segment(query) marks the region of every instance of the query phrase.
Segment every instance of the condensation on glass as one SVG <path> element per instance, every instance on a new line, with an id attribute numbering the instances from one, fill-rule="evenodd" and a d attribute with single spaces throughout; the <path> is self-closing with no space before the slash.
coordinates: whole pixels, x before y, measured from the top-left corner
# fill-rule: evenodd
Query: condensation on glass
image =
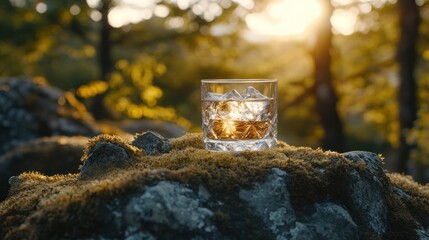
<path id="1" fill-rule="evenodd" d="M 275 147 L 277 138 L 277 80 L 273 79 L 206 79 L 201 81 L 202 117 L 203 139 L 205 148 L 214 151 L 231 151 L 262 150 Z"/>

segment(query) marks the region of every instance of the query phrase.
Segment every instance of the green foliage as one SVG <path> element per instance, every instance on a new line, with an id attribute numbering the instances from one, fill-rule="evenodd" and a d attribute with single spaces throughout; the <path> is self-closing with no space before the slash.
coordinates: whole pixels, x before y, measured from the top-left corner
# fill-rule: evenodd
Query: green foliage
<path id="1" fill-rule="evenodd" d="M 40 1 L 24 1 L 24 6 L 17 6 L 8 1 L 0 2 L 0 70 L 3 76 L 24 74 L 44 77 L 53 85 L 76 92 L 82 99 L 89 99 L 98 94 L 106 94 L 106 104 L 120 117 L 162 119 L 176 122 L 189 128 L 197 128 L 200 124 L 200 80 L 206 78 L 275 78 L 279 80 L 279 137 L 291 144 L 317 146 L 324 133 L 318 122 L 314 109 L 315 101 L 312 95 L 312 82 L 313 63 L 311 57 L 312 42 L 285 41 L 249 42 L 242 38 L 244 27 L 243 19 L 248 11 L 234 1 L 227 0 L 213 2 L 221 7 L 221 14 L 214 18 L 206 18 L 204 13 L 195 14 L 192 9 L 193 5 L 183 6 L 172 0 L 157 2 L 170 10 L 166 17 L 153 17 L 139 23 L 112 29 L 111 39 L 112 51 L 112 63 L 116 65 L 107 82 L 99 81 L 98 50 L 100 23 L 91 19 L 90 15 L 94 10 L 84 0 L 74 1 L 63 1 L 45 0 L 49 10 L 42 14 L 35 12 L 35 7 Z M 339 96 L 339 112 L 345 124 L 347 135 L 354 149 L 359 148 L 380 152 L 398 144 L 398 112 L 396 92 L 399 84 L 396 60 L 396 46 L 398 38 L 398 14 L 395 4 L 390 1 L 381 6 L 375 1 L 369 2 L 372 7 L 370 12 L 365 13 L 357 8 L 362 2 L 357 1 L 345 6 L 340 4 L 334 6 L 339 9 L 352 9 L 359 10 L 359 31 L 347 36 L 334 34 L 333 65 L 334 84 Z M 429 94 L 428 71 L 429 45 L 423 40 L 429 38 L 428 10 L 427 1 L 422 1 L 423 23 L 421 29 L 419 84 L 420 115 L 415 128 L 410 134 L 410 140 L 418 146 L 414 156 L 417 161 L 428 161 L 429 151 L 425 149 L 429 142 L 428 98 Z M 224 34 L 212 34 L 220 26 L 229 26 Z M 70 9 L 73 5 L 78 6 L 81 11 L 75 15 L 71 14 Z M 267 3 L 255 2 L 257 8 Z"/>
<path id="2" fill-rule="evenodd" d="M 334 40 L 334 58 L 333 69 L 336 89 L 339 94 L 339 111 L 345 124 L 346 132 L 352 144 L 370 143 L 362 146 L 369 150 L 380 152 L 387 146 L 394 147 L 398 145 L 399 130 L 397 96 L 397 91 L 399 84 L 398 68 L 396 62 L 396 46 L 398 38 L 398 13 L 394 4 L 388 3 L 381 8 L 373 7 L 371 12 L 359 14 L 359 24 L 364 27 L 361 31 L 356 32 L 349 36 L 335 35 Z M 349 8 L 356 8 L 352 4 Z"/>
<path id="3" fill-rule="evenodd" d="M 64 89 L 74 88 L 96 77 L 97 66 L 94 66 L 96 50 L 92 42 L 87 39 L 82 39 L 82 32 L 88 29 L 93 31 L 92 22 L 88 15 L 90 9 L 84 0 L 80 0 L 72 2 L 54 1 L 27 1 L 7 0 L 0 3 L 0 46 L 0 70 L 2 76 L 25 75 L 36 75 L 45 76 L 51 83 Z M 47 10 L 43 13 L 39 13 L 35 10 L 38 3 L 47 3 Z M 74 16 L 69 12 L 72 5 L 78 5 L 81 11 L 79 15 Z M 77 72 L 85 74 L 76 75 Z"/>
<path id="4" fill-rule="evenodd" d="M 192 125 L 189 121 L 182 117 L 178 116 L 174 108 L 168 107 L 162 107 L 157 104 L 164 94 L 162 89 L 154 85 L 154 81 L 166 72 L 166 66 L 155 59 L 147 55 L 142 55 L 136 60 L 132 62 L 123 59 L 116 62 L 116 70 L 110 74 L 108 81 L 93 81 L 88 84 L 80 86 L 75 93 L 84 99 L 93 97 L 100 94 L 106 94 L 105 100 L 110 109 L 116 116 L 134 119 L 146 118 L 149 119 L 156 119 L 174 122 L 186 129 L 191 129 Z"/>

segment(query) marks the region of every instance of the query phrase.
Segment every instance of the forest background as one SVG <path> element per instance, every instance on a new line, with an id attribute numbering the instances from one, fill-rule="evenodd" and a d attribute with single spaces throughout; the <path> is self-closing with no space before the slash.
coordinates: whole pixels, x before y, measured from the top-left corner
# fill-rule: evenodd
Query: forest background
<path id="1" fill-rule="evenodd" d="M 106 122 L 127 119 L 150 119 L 168 121 L 179 125 L 188 131 L 201 131 L 200 80 L 210 78 L 278 78 L 278 105 L 279 139 L 292 145 L 316 147 L 343 152 L 349 150 L 363 150 L 381 153 L 385 158 L 387 168 L 396 171 L 410 173 L 420 181 L 428 182 L 429 171 L 429 82 L 429 0 L 268 0 L 261 1 L 245 0 L 78 0 L 74 1 L 36 0 L 5 0 L 0 2 L 0 76 L 26 75 L 60 88 L 74 95 L 85 104 L 97 120 Z"/>

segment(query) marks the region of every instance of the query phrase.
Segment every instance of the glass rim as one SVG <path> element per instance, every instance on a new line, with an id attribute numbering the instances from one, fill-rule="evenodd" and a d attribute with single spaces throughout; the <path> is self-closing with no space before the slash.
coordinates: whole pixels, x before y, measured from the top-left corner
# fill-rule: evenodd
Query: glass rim
<path id="1" fill-rule="evenodd" d="M 276 83 L 277 81 L 277 79 L 273 79 L 265 78 L 267 79 L 260 78 L 262 79 L 203 79 L 202 78 L 201 83 L 236 83 L 234 84 L 243 83 Z"/>

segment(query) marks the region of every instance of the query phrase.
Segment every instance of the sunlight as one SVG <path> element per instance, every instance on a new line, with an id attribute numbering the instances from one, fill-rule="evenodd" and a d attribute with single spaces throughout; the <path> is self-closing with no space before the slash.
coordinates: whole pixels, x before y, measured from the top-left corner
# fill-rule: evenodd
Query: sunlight
<path id="1" fill-rule="evenodd" d="M 345 10 L 339 9 L 335 10 L 331 18 L 331 22 L 333 29 L 334 33 L 339 33 L 343 35 L 349 35 L 355 32 L 355 26 L 358 18 L 359 10 L 355 8 L 353 8 L 349 10 Z"/>
<path id="2" fill-rule="evenodd" d="M 9 0 L 9 2 L 10 2 L 12 6 L 21 8 L 24 7 L 25 7 L 26 3 L 26 1 L 24 0 Z"/>
<path id="3" fill-rule="evenodd" d="M 86 0 L 87 3 L 90 8 L 97 8 L 99 6 L 100 2 L 100 0 Z"/>
<path id="4" fill-rule="evenodd" d="M 41 14 L 46 12 L 47 10 L 47 4 L 43 2 L 39 2 L 36 6 L 36 10 L 39 14 L 40 12 Z"/>
<path id="5" fill-rule="evenodd" d="M 287 37 L 292 36 L 301 37 L 311 32 L 323 10 L 319 0 L 273 0 L 262 12 L 251 13 L 246 16 L 245 21 L 252 35 L 274 37 Z M 108 16 L 109 24 L 113 27 L 118 28 L 128 24 L 134 24 L 151 18 L 154 16 L 164 18 L 169 15 L 169 10 L 166 6 L 161 4 L 156 0 L 148 0 L 143 2 L 127 0 L 119 0 L 118 5 L 111 9 Z M 212 21 L 223 13 L 224 1 L 221 1 L 217 4 L 207 0 L 203 1 L 189 0 L 171 0 L 181 9 L 191 7 L 192 12 L 208 21 Z M 334 11 L 331 21 L 334 33 L 349 35 L 357 30 L 355 28 L 359 9 L 355 8 L 345 10 L 339 9 Z M 246 8 L 254 8 L 254 0 L 231 0 Z M 99 4 L 101 0 L 86 0 L 88 5 L 92 8 L 96 8 Z M 371 5 L 368 3 L 363 3 L 361 7 L 363 12 L 367 12 L 371 11 Z M 183 25 L 179 22 L 176 24 L 172 21 L 170 26 Z M 95 12 L 91 18 L 99 20 Z M 333 2 L 335 6 L 339 4 L 338 0 Z"/>
<path id="6" fill-rule="evenodd" d="M 246 17 L 246 21 L 247 25 L 253 34 L 261 36 L 282 37 L 296 36 L 301 37 L 305 34 L 311 32 L 311 27 L 317 24 L 317 19 L 321 14 L 323 10 L 319 0 L 278 0 L 269 4 L 264 11 L 250 14 Z M 347 9 L 336 9 L 331 17 L 331 21 L 333 32 L 337 34 L 349 35 L 355 32 L 358 19 L 359 11 L 366 13 L 370 12 L 372 8 L 371 4 L 363 2 L 359 5 L 359 9 L 355 7 Z M 333 2 L 334 5 L 339 5 L 352 2 L 352 0 L 345 0 L 340 3 L 338 0 Z"/>
<path id="7" fill-rule="evenodd" d="M 117 0 L 117 5 L 110 10 L 108 19 L 111 26 L 118 28 L 128 24 L 134 24 L 149 19 L 154 16 L 161 18 L 166 18 L 170 14 L 170 10 L 166 5 L 160 4 L 160 0 L 147 0 L 143 1 L 123 0 Z M 221 15 L 225 9 L 231 7 L 231 1 L 222 0 L 217 2 L 210 0 L 171 0 L 172 3 L 176 4 L 179 9 L 184 10 L 188 8 L 192 11 L 192 13 L 202 18 L 206 21 L 211 22 Z M 254 7 L 254 0 L 231 0 L 244 9 L 250 9 Z M 86 0 L 88 5 L 92 8 L 96 8 L 100 5 L 100 0 Z M 181 23 L 176 21 L 179 25 Z"/>
<path id="8" fill-rule="evenodd" d="M 317 0 L 281 0 L 269 4 L 265 11 L 258 13 L 249 14 L 246 18 L 246 22 L 251 31 L 256 34 L 274 36 L 300 35 L 304 33 L 307 29 L 318 17 L 321 13 L 322 9 L 321 6 Z"/>
<path id="9" fill-rule="evenodd" d="M 91 10 L 90 14 L 90 18 L 94 21 L 97 22 L 101 20 L 102 16 L 102 15 L 99 11 L 95 10 Z"/>
<path id="10" fill-rule="evenodd" d="M 113 27 L 117 28 L 121 27 L 130 23 L 137 23 L 141 21 L 146 20 L 152 17 L 153 13 L 151 9 L 136 9 L 129 6 L 123 5 L 115 7 L 109 12 L 108 18 L 109 24 Z"/>
<path id="11" fill-rule="evenodd" d="M 108 17 L 109 24 L 113 27 L 118 28 L 131 23 L 134 24 L 151 18 L 154 14 L 160 17 L 164 17 L 168 15 L 169 11 L 164 5 L 156 5 L 156 1 L 150 0 L 152 1 L 147 1 L 143 3 L 140 2 L 130 3 L 132 1 L 122 0 L 117 6 L 110 10 Z"/>
<path id="12" fill-rule="evenodd" d="M 169 12 L 169 8 L 164 5 L 156 5 L 154 9 L 154 15 L 158 17 L 163 18 L 167 17 L 170 11 Z"/>
<path id="13" fill-rule="evenodd" d="M 76 15 L 77 15 L 81 12 L 81 8 L 77 5 L 72 5 L 70 8 L 70 13 L 75 16 Z"/>

